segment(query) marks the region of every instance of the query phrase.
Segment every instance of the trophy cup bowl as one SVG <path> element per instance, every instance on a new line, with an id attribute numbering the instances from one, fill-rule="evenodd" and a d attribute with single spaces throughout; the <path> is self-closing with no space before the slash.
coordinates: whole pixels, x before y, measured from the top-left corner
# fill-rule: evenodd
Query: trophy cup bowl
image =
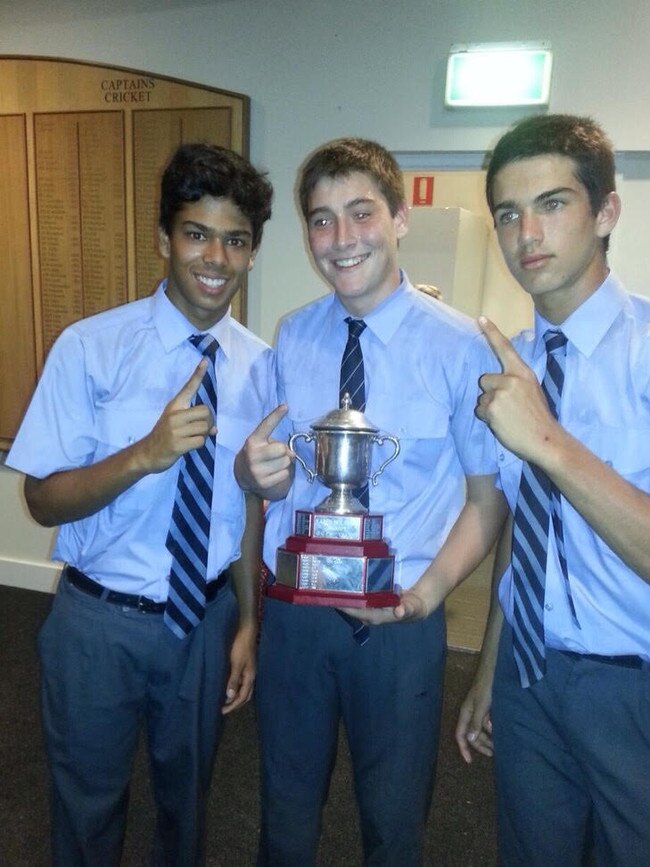
<path id="1" fill-rule="evenodd" d="M 296 510 L 295 531 L 278 550 L 276 560 L 276 582 L 267 588 L 267 595 L 294 603 L 359 607 L 396 605 L 399 598 L 393 591 L 394 556 L 382 536 L 383 516 L 370 513 L 354 494 L 369 482 L 374 486 L 386 467 L 397 458 L 401 447 L 396 437 L 380 432 L 361 412 L 351 408 L 349 396 L 345 394 L 340 407 L 312 425 L 311 431 L 292 434 L 289 439 L 289 448 L 299 439 L 315 443 L 315 468 L 311 469 L 297 453 L 296 459 L 305 472 L 310 483 L 317 477 L 332 492 L 312 510 Z M 387 442 L 393 443 L 393 453 L 373 472 L 371 468 L 373 443 L 380 446 Z"/>
<path id="2" fill-rule="evenodd" d="M 342 398 L 341 409 L 333 411 L 312 426 L 313 433 L 297 433 L 290 436 L 288 445 L 292 449 L 296 440 L 302 438 L 307 442 L 315 441 L 315 470 L 310 469 L 298 454 L 295 459 L 300 463 L 311 482 L 317 477 L 323 484 L 331 489 L 332 493 L 316 507 L 316 511 L 338 514 L 359 514 L 367 511 L 354 495 L 353 491 L 362 487 L 369 479 L 374 486 L 380 474 L 398 456 L 400 448 L 398 439 L 388 434 L 381 434 L 359 411 L 351 409 L 349 395 Z M 375 472 L 371 472 L 372 444 L 380 445 L 389 440 L 393 445 L 394 451 Z"/>

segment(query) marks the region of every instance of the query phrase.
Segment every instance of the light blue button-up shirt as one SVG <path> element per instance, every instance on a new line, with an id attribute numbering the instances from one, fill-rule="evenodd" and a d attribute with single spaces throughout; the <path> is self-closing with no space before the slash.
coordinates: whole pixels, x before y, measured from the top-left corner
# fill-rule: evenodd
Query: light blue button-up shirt
<path id="1" fill-rule="evenodd" d="M 360 338 L 364 358 L 367 406 L 364 414 L 379 430 L 399 438 L 401 453 L 370 488 L 370 511 L 384 515 L 384 533 L 396 556 L 395 583 L 404 589 L 413 585 L 439 550 L 465 501 L 465 476 L 496 473 L 495 446 L 487 427 L 474 417 L 479 375 L 496 364 L 472 320 L 413 288 L 404 277 L 398 289 L 363 319 L 368 324 Z M 276 349 L 279 397 L 289 405 L 288 417 L 274 436 L 309 431 L 312 424 L 339 405 L 340 364 L 348 334 L 347 311 L 332 294 L 292 314 L 280 326 Z M 317 480 L 310 484 L 302 468 L 297 464 L 294 483 L 286 499 L 269 505 L 264 553 L 266 565 L 274 572 L 276 550 L 294 531 L 294 510 L 314 508 L 330 491 Z M 299 438 L 294 447 L 310 468 L 314 466 L 314 446 Z M 391 444 L 373 446 L 373 470 L 393 452 Z"/>
<path id="2" fill-rule="evenodd" d="M 42 376 L 6 462 L 8 466 L 42 479 L 54 472 L 93 464 L 148 435 L 166 406 L 190 377 L 203 356 L 187 339 L 196 330 L 167 298 L 164 281 L 153 296 L 102 313 L 69 326 L 60 336 L 49 354 Z M 105 586 L 123 592 L 144 595 L 158 601 L 166 600 L 171 556 L 165 546 L 171 516 L 180 461 L 166 471 L 144 477 L 95 515 L 63 525 L 58 532 L 52 558 L 67 561 Z M 215 359 L 218 395 L 215 479 L 207 576 L 214 577 L 238 557 L 244 522 L 243 495 L 233 476 L 233 460 L 248 434 L 276 404 L 272 350 L 228 314 L 209 331 L 221 345 Z"/>
<path id="3" fill-rule="evenodd" d="M 650 300 L 628 295 L 612 275 L 560 326 L 568 339 L 565 377 L 559 420 L 565 429 L 630 483 L 650 494 Z M 553 648 L 608 655 L 638 654 L 650 660 L 650 585 L 629 569 L 563 497 L 562 518 L 570 584 L 579 626 L 573 622 L 552 533 L 549 542 L 544 620 L 546 643 Z M 546 361 L 543 334 L 549 328 L 557 328 L 536 314 L 534 330 L 520 333 L 512 343 L 542 381 Z M 500 480 L 511 509 L 515 509 L 522 463 L 515 455 L 498 446 Z M 500 598 L 508 621 L 512 621 L 512 582 L 509 568 L 500 583 Z"/>

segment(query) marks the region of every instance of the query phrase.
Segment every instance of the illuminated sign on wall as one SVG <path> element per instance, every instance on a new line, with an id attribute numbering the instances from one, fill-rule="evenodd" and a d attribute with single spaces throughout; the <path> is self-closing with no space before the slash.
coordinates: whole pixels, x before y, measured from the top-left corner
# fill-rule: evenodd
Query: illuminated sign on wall
<path id="1" fill-rule="evenodd" d="M 495 43 L 491 44 L 460 44 L 452 46 L 448 60 L 445 96 L 445 105 L 449 107 L 531 106 L 548 105 L 552 64 L 552 53 L 547 43 Z"/>

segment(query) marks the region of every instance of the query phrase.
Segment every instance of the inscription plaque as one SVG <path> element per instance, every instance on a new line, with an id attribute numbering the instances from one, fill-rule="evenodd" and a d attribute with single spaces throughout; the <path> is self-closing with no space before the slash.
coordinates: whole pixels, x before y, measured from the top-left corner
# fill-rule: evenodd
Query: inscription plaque
<path id="1" fill-rule="evenodd" d="M 28 57 L 0 56 L 0 241 L 0 258 L 4 267 L 1 295 L 3 339 L 0 343 L 0 448 L 8 448 L 26 407 L 47 351 L 62 329 L 75 320 L 151 293 L 166 270 L 157 250 L 158 188 L 163 167 L 174 149 L 183 142 L 200 140 L 218 144 L 247 153 L 249 100 L 246 96 L 144 72 L 75 61 Z M 244 321 L 245 289 L 233 302 L 233 315 Z"/>

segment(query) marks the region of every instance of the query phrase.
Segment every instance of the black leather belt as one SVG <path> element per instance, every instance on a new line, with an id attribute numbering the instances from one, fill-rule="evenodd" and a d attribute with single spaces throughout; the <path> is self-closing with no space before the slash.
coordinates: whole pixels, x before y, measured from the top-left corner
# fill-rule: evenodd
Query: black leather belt
<path id="1" fill-rule="evenodd" d="M 88 594 L 113 604 L 120 605 L 136 609 L 144 613 L 164 613 L 166 602 L 157 602 L 147 597 L 123 593 L 105 588 L 99 583 L 95 581 L 73 566 L 65 565 L 62 575 L 75 587 Z M 226 569 L 214 580 L 207 584 L 206 593 L 206 602 L 212 601 L 218 593 L 227 583 L 230 577 L 230 570 Z"/>
<path id="2" fill-rule="evenodd" d="M 635 655 L 609 655 L 587 654 L 569 651 L 558 651 L 562 654 L 575 660 L 585 660 L 637 670 L 650 669 L 650 663 L 639 656 Z"/>

